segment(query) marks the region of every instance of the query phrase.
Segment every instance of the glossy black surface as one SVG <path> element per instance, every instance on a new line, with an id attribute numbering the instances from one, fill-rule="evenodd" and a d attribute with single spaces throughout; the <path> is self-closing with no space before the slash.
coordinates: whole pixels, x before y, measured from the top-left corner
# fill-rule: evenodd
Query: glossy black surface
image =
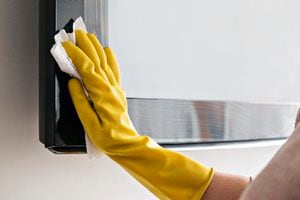
<path id="1" fill-rule="evenodd" d="M 45 147 L 56 153 L 67 152 L 85 152 L 85 146 L 84 131 L 75 110 L 68 91 L 68 82 L 71 77 L 67 74 L 61 71 L 50 54 L 49 50 L 54 43 L 54 36 L 57 30 L 61 29 L 62 24 L 66 24 L 63 28 L 68 32 L 72 32 L 72 22 L 71 17 L 77 17 L 83 14 L 83 0 L 70 1 L 62 0 L 47 0 L 45 1 L 40 1 L 40 44 L 39 49 L 40 85 L 39 116 L 40 120 L 40 141 L 45 144 Z M 65 19 L 70 20 L 68 24 Z"/>

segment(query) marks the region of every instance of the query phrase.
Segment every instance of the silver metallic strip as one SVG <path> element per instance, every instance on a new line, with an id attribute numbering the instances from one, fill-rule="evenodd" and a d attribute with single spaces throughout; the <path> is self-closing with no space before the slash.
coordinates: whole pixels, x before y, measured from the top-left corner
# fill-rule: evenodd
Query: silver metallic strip
<path id="1" fill-rule="evenodd" d="M 175 151 L 182 152 L 200 151 L 213 150 L 224 150 L 239 149 L 237 150 L 244 149 L 258 148 L 273 147 L 278 147 L 278 148 L 283 145 L 286 141 L 286 139 L 271 140 L 270 138 L 270 140 L 256 141 L 237 142 L 223 143 L 212 143 L 205 145 L 201 144 L 193 145 L 189 144 L 181 145 L 165 145 L 164 147 L 168 148 Z"/>
<path id="2" fill-rule="evenodd" d="M 68 21 L 72 18 L 74 19 L 74 20 L 80 16 L 84 16 L 84 5 L 85 1 L 81 0 L 56 0 L 56 30 L 59 30 L 63 28 Z"/>
<path id="3" fill-rule="evenodd" d="M 85 0 L 84 3 L 84 17 L 87 28 L 89 31 L 95 33 L 100 40 L 104 48 L 108 46 L 108 0 Z"/>
<path id="4" fill-rule="evenodd" d="M 224 142 L 242 141 L 281 138 L 285 138 L 293 131 L 298 105 L 294 104 L 266 104 L 239 102 L 213 101 L 168 100 L 166 99 L 136 99 L 128 98 L 129 114 L 135 127 L 140 134 L 149 135 L 159 143 L 168 144 Z"/>

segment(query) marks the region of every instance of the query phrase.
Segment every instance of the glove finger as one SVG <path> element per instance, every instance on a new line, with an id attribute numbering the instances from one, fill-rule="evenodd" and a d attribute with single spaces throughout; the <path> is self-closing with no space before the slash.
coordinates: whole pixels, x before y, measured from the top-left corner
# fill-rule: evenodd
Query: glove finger
<path id="1" fill-rule="evenodd" d="M 95 69 L 96 73 L 100 74 L 106 81 L 109 81 L 106 75 L 106 74 L 101 67 L 101 61 L 94 46 L 90 40 L 85 33 L 81 30 L 77 30 L 75 31 L 76 37 L 76 46 L 78 46 L 90 59 L 94 64 Z"/>
<path id="2" fill-rule="evenodd" d="M 105 48 L 104 50 L 107 57 L 107 62 L 111 69 L 114 75 L 116 81 L 119 86 L 121 86 L 121 82 L 119 66 L 118 62 L 114 53 L 110 48 Z"/>
<path id="3" fill-rule="evenodd" d="M 103 77 L 96 73 L 94 69 L 94 65 L 93 63 L 85 53 L 79 48 L 70 42 L 69 41 L 62 44 L 68 55 L 71 59 L 73 63 L 76 67 L 78 71 L 82 78 L 84 84 L 93 102 L 99 100 L 104 92 L 108 92 L 110 91 L 110 87 L 108 82 L 103 79 Z"/>
<path id="4" fill-rule="evenodd" d="M 91 33 L 88 33 L 87 36 L 90 40 L 92 44 L 93 44 L 95 49 L 97 53 L 99 58 L 100 58 L 100 64 L 102 68 L 105 72 L 109 80 L 112 85 L 117 85 L 117 82 L 115 78 L 114 74 L 109 66 L 108 67 L 107 58 L 105 52 L 101 44 L 95 35 Z"/>
<path id="5" fill-rule="evenodd" d="M 93 109 L 89 102 L 89 101 L 86 96 L 79 80 L 74 78 L 68 81 L 68 88 L 74 105 L 77 113 L 86 133 L 87 133 L 92 142 L 95 144 L 95 138 L 90 133 L 97 132 L 101 129 L 102 125 L 97 114 L 96 113 Z"/>

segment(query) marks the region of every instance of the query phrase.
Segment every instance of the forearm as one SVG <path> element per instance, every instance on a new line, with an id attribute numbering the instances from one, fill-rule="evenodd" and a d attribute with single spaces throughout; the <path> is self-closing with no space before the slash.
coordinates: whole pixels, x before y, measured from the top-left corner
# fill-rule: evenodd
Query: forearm
<path id="1" fill-rule="evenodd" d="M 242 193 L 248 185 L 251 178 L 242 176 L 228 174 L 219 172 L 215 172 L 214 176 L 211 182 L 202 199 L 203 200 L 218 200 L 222 199 L 231 200 L 238 200 L 240 197 Z"/>
<path id="2" fill-rule="evenodd" d="M 276 154 L 269 163 L 257 177 L 251 185 L 247 189 L 242 196 L 241 200 L 264 199 L 280 200 L 289 199 L 300 199 L 300 172 L 299 168 L 300 164 L 300 153 L 299 149 L 300 145 L 300 126 L 298 125 L 293 133 L 286 142 Z"/>
<path id="3" fill-rule="evenodd" d="M 119 164 L 135 178 L 157 196 L 161 199 L 180 199 L 199 200 L 205 192 L 213 176 L 213 169 L 207 167 L 191 159 L 180 153 L 166 149 L 161 147 L 150 138 L 146 136 L 137 136 L 137 142 L 127 143 L 126 146 L 122 145 L 114 145 L 114 148 L 106 149 L 107 155 Z"/>
<path id="4" fill-rule="evenodd" d="M 87 34 L 81 30 L 76 30 L 76 45 L 69 41 L 64 43 L 63 46 L 82 78 L 83 84 L 88 92 L 89 99 L 87 98 L 80 81 L 72 78 L 69 82 L 69 90 L 76 110 L 86 132 L 93 143 L 126 170 L 160 199 L 200 200 L 207 190 L 206 198 L 211 200 L 216 199 L 232 199 L 238 196 L 243 187 L 239 179 L 235 177 L 221 174 L 214 175 L 213 169 L 205 166 L 193 160 L 182 154 L 161 147 L 149 137 L 140 135 L 136 131 L 132 126 L 127 110 L 127 105 L 125 92 L 122 89 L 118 80 L 118 70 L 113 70 L 113 65 L 117 66 L 115 58 L 109 50 L 105 52 L 95 36 L 91 34 Z M 213 177 L 214 181 L 210 184 Z M 89 101 L 93 102 L 92 106 Z"/>

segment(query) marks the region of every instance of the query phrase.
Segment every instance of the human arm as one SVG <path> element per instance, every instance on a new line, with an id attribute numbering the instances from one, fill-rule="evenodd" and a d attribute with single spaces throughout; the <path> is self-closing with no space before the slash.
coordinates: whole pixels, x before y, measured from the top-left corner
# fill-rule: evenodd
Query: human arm
<path id="1" fill-rule="evenodd" d="M 242 195 L 241 200 L 263 199 L 278 200 L 289 200 L 300 199 L 300 172 L 299 168 L 300 164 L 300 124 L 298 123 L 300 118 L 300 113 L 298 112 L 296 123 L 296 127 L 292 134 L 281 148 L 277 152 L 267 165 L 258 175 L 253 182 L 244 192 Z"/>
<path id="2" fill-rule="evenodd" d="M 222 180 L 223 176 L 214 175 L 214 170 L 199 163 L 181 154 L 161 147 L 148 136 L 140 135 L 133 127 L 127 112 L 127 105 L 125 92 L 121 88 L 118 64 L 114 55 L 110 48 L 103 48 L 94 35 L 85 33 L 82 31 L 76 31 L 76 46 L 70 42 L 63 43 L 64 48 L 81 75 L 83 83 L 87 90 L 93 105 L 91 105 L 84 92 L 80 82 L 76 78 L 69 81 L 69 90 L 77 112 L 86 132 L 93 143 L 107 155 L 121 166 L 136 179 L 152 192 L 160 199 L 198 200 L 202 198 L 213 200 L 212 194 L 222 194 L 222 184 L 230 185 L 232 178 L 228 177 L 227 182 Z M 229 192 L 236 189 L 233 186 Z"/>

